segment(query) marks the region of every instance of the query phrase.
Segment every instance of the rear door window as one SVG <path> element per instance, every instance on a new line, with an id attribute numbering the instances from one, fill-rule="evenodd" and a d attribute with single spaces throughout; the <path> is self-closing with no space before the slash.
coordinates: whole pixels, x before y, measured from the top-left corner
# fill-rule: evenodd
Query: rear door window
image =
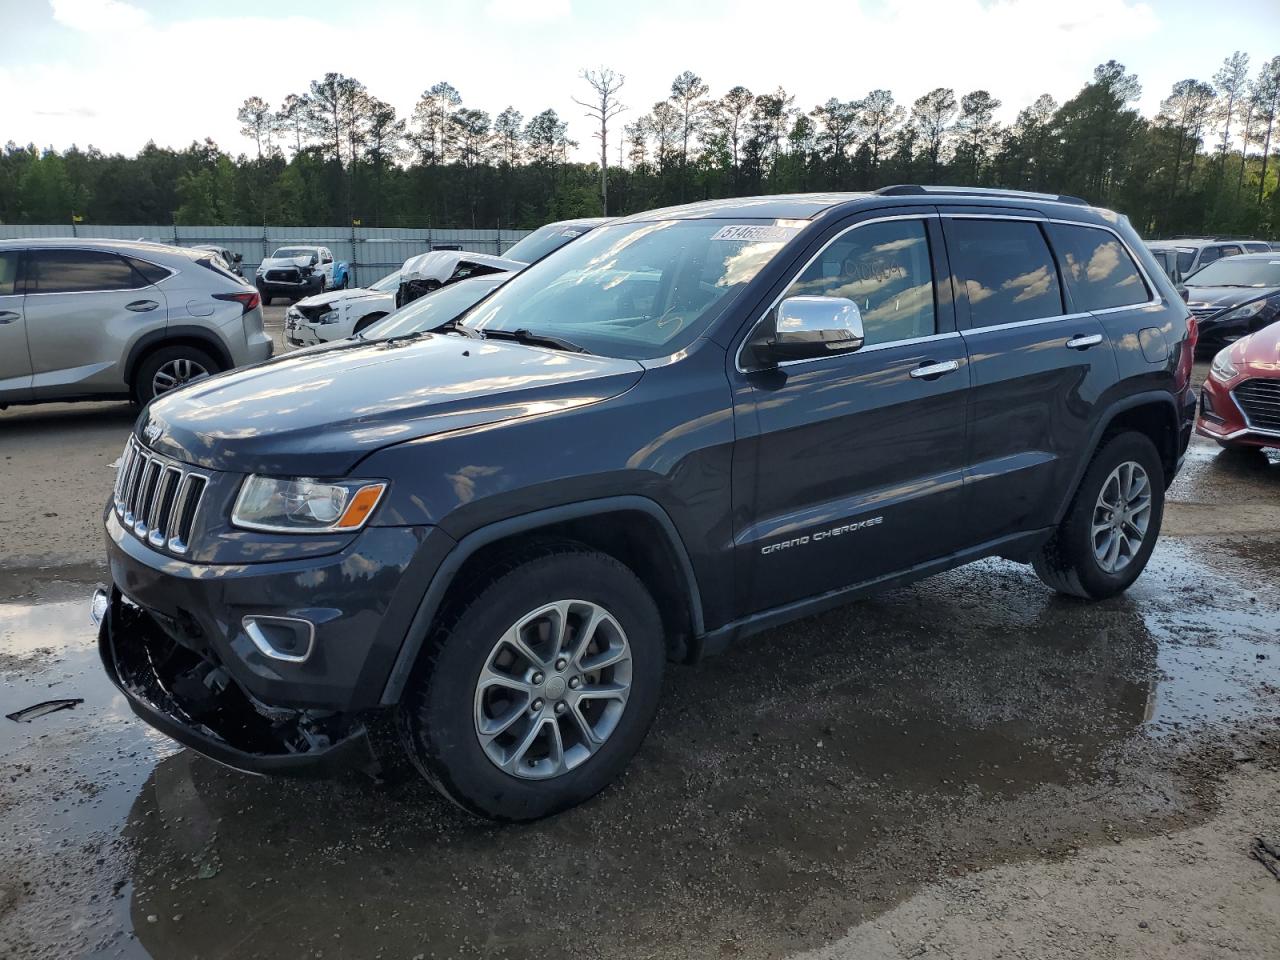
<path id="1" fill-rule="evenodd" d="M 1064 311 L 1057 270 L 1039 225 L 1035 222 L 1011 220 L 949 219 L 946 223 L 948 249 L 953 269 L 964 285 L 969 305 L 971 327 L 976 328 L 1060 316 Z"/>
<path id="2" fill-rule="evenodd" d="M 138 277 L 131 266 L 120 256 L 110 253 L 88 250 L 66 249 L 62 250 L 37 250 L 30 253 L 27 283 L 27 293 L 65 293 L 137 289 L 140 285 Z"/>
<path id="3" fill-rule="evenodd" d="M 1150 294 L 1137 267 L 1119 239 L 1108 231 L 1092 227 L 1060 224 L 1048 224 L 1048 229 L 1063 277 L 1071 297 L 1073 309 L 1079 311 L 1095 311 L 1144 303 L 1150 299 Z"/>

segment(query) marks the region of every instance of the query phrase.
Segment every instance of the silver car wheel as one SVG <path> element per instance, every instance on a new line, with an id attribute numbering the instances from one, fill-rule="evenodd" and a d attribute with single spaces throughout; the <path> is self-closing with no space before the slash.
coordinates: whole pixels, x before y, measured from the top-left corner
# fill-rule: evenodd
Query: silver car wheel
<path id="1" fill-rule="evenodd" d="M 1149 478 L 1142 466 L 1133 461 L 1126 461 L 1117 466 L 1104 482 L 1094 509 L 1091 531 L 1094 556 L 1100 568 L 1107 573 L 1118 573 L 1132 562 L 1141 548 L 1147 532 L 1152 510 L 1152 490 Z"/>
<path id="2" fill-rule="evenodd" d="M 153 376 L 152 385 L 152 392 L 155 397 L 185 384 L 209 376 L 209 371 L 199 362 L 185 358 L 177 358 L 167 362 L 158 368 Z"/>
<path id="3" fill-rule="evenodd" d="M 599 604 L 580 600 L 561 600 L 541 606 L 520 618 L 495 642 L 478 677 L 474 697 L 474 727 L 481 746 L 492 763 L 504 772 L 525 779 L 550 779 L 574 770 L 598 751 L 616 729 L 627 703 L 632 679 L 632 656 L 626 634 L 615 618 Z"/>

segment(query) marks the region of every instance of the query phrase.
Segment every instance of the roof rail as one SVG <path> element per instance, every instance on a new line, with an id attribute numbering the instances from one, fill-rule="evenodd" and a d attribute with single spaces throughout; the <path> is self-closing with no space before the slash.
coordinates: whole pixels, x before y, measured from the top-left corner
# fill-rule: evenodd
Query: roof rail
<path id="1" fill-rule="evenodd" d="M 1088 206 L 1088 202 L 1081 198 L 1069 195 L 1059 195 L 1017 190 L 979 187 L 943 186 L 908 184 L 901 184 L 883 187 L 875 191 L 876 195 L 888 196 L 927 195 L 931 194 L 964 196 L 968 195 L 1021 198 Z"/>

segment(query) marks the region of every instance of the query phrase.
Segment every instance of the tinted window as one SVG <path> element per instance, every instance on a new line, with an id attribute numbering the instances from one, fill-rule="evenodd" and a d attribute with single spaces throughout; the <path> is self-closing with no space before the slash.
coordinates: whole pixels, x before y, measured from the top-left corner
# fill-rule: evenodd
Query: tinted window
<path id="1" fill-rule="evenodd" d="M 1056 316 L 1064 314 L 1058 278 L 1048 247 L 1038 225 L 1032 222 L 954 219 L 947 226 L 948 248 L 954 269 L 965 285 L 973 328 Z"/>
<path id="2" fill-rule="evenodd" d="M 1138 270 L 1127 251 L 1114 234 L 1104 230 L 1080 226 L 1049 224 L 1049 232 L 1057 255 L 1061 273 L 1070 292 L 1073 310 L 1091 311 L 1143 303 L 1151 298 Z"/>
<path id="3" fill-rule="evenodd" d="M 934 292 L 926 227 L 923 220 L 901 220 L 874 224 L 854 229 L 832 242 L 790 287 L 784 296 L 823 296 L 848 298 L 856 303 L 861 313 L 867 344 L 882 343 L 930 335 L 936 332 Z"/>
<path id="4" fill-rule="evenodd" d="M 124 259 L 114 254 L 85 250 L 33 250 L 29 260 L 28 293 L 76 292 L 136 289 L 141 285 L 138 277 Z"/>
<path id="5" fill-rule="evenodd" d="M 1201 267 L 1218 259 L 1220 255 L 1218 248 L 1212 247 L 1207 247 L 1202 250 L 1199 265 Z"/>
<path id="6" fill-rule="evenodd" d="M 1221 256 L 1223 257 L 1240 255 L 1243 252 L 1241 247 L 1232 245 L 1234 246 L 1226 246 L 1221 248 Z"/>
<path id="7" fill-rule="evenodd" d="M 127 257 L 125 258 L 148 284 L 155 284 L 171 275 L 171 271 L 164 267 L 136 258 Z"/>
<path id="8" fill-rule="evenodd" d="M 0 253 L 0 296 L 11 295 L 15 292 L 15 283 L 20 257 L 20 253 L 16 251 Z"/>

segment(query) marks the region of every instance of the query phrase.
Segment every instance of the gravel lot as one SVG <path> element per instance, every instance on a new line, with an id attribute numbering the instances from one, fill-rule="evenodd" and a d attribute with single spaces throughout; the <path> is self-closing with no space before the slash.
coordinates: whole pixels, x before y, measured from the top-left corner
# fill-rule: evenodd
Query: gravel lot
<path id="1" fill-rule="evenodd" d="M 622 780 L 586 806 L 532 827 L 496 827 L 469 820 L 409 777 L 313 784 L 257 779 L 226 770 L 177 746 L 136 721 L 100 673 L 86 599 L 102 573 L 98 516 L 133 412 L 124 404 L 48 405 L 0 412 L 0 458 L 7 489 L 0 503 L 0 700 L 8 711 L 49 697 L 84 697 L 83 705 L 21 725 L 0 717 L 0 957 L 692 957 L 1280 957 L 1280 883 L 1248 852 L 1259 835 L 1280 849 L 1280 458 L 1233 456 L 1197 439 L 1170 496 L 1164 537 L 1146 574 L 1127 595 L 1093 606 L 1051 596 L 1026 568 L 992 559 L 753 638 L 720 659 L 670 671 L 663 709 L 641 753 Z M 267 311 L 278 335 L 283 306 Z"/>

